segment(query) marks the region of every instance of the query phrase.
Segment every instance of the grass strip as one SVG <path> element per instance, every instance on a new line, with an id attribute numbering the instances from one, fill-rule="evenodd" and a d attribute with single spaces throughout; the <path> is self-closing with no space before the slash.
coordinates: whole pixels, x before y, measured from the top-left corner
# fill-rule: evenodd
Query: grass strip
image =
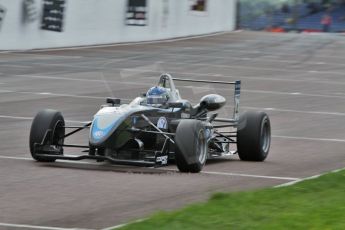
<path id="1" fill-rule="evenodd" d="M 161 229 L 181 229 L 185 230 L 216 229 L 320 229 L 345 229 L 345 169 L 339 172 L 326 174 L 315 179 L 307 180 L 298 183 L 291 186 L 275 188 L 269 188 L 246 192 L 224 193 L 218 193 L 213 195 L 207 202 L 191 205 L 181 210 L 170 212 L 160 212 L 155 214 L 148 219 L 144 221 L 127 225 L 120 229 L 125 230 L 133 229 L 138 230 Z"/>

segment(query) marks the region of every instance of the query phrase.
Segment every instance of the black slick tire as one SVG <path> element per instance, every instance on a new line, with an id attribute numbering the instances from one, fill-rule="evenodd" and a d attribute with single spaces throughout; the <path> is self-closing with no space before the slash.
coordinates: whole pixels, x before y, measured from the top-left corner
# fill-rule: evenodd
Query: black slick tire
<path id="1" fill-rule="evenodd" d="M 201 171 L 207 159 L 208 151 L 206 136 L 206 130 L 202 122 L 197 120 L 181 120 L 176 130 L 175 141 L 175 161 L 178 168 L 180 172 L 186 172 L 197 173 Z"/>
<path id="2" fill-rule="evenodd" d="M 252 111 L 244 113 L 240 118 L 240 122 L 237 130 L 237 147 L 239 156 L 241 160 L 248 161 L 264 161 L 269 153 L 271 138 L 271 131 L 270 122 L 269 118 L 267 114 L 263 112 L 255 112 Z"/>
<path id="3" fill-rule="evenodd" d="M 63 145 L 63 137 L 65 134 L 65 127 L 64 129 L 65 124 L 64 119 L 61 113 L 55 110 L 46 109 L 39 112 L 35 117 L 33 121 L 31 126 L 29 142 L 31 155 L 36 161 L 43 162 L 54 162 L 56 159 L 42 157 L 37 155 L 34 148 L 35 143 L 41 143 L 46 135 L 47 130 L 51 130 L 50 145 Z"/>

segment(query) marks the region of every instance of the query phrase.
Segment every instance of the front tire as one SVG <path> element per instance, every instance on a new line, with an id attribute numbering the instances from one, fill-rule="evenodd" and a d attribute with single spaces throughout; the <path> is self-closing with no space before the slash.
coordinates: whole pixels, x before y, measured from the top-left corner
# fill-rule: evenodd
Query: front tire
<path id="1" fill-rule="evenodd" d="M 202 122 L 197 120 L 182 120 L 179 124 L 176 131 L 175 140 L 175 158 L 176 164 L 180 172 L 186 172 L 197 173 L 201 171 L 207 160 L 208 150 L 206 136 L 206 130 Z"/>
<path id="2" fill-rule="evenodd" d="M 237 147 L 239 156 L 241 160 L 248 161 L 264 161 L 266 158 L 269 152 L 271 140 L 271 131 L 270 122 L 269 118 L 267 114 L 263 112 L 254 112 L 250 111 L 243 114 L 240 119 L 240 123 L 237 130 Z"/>
<path id="3" fill-rule="evenodd" d="M 57 111 L 49 109 L 44 110 L 39 112 L 35 117 L 33 121 L 31 126 L 29 142 L 30 146 L 30 151 L 32 156 L 36 161 L 43 162 L 53 162 L 57 159 L 48 158 L 37 155 L 35 151 L 35 143 L 42 143 L 48 130 L 50 130 L 50 136 L 48 139 L 48 145 L 53 145 L 60 149 L 61 154 L 63 151 L 62 147 L 64 139 L 63 138 L 65 134 L 65 127 L 64 129 L 65 124 L 64 119 L 61 113 Z M 40 153 L 46 153 L 41 151 L 40 151 Z"/>

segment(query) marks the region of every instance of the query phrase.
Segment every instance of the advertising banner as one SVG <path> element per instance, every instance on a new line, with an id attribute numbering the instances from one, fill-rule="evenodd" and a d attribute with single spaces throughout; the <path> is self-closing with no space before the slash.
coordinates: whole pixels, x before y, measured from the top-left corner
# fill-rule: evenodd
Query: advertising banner
<path id="1" fill-rule="evenodd" d="M 128 0 L 126 16 L 126 25 L 135 26 L 146 26 L 147 24 L 147 1 L 145 0 Z"/>
<path id="2" fill-rule="evenodd" d="M 169 4 L 170 4 L 169 0 L 163 0 L 162 5 L 163 9 L 162 7 L 162 27 L 165 28 L 168 26 L 169 16 L 170 11 L 169 10 Z"/>
<path id="3" fill-rule="evenodd" d="M 0 4 L 0 28 L 1 30 L 2 23 L 5 17 L 6 11 L 6 9 L 2 6 Z"/>
<path id="4" fill-rule="evenodd" d="M 35 0 L 24 0 L 22 4 L 22 22 L 24 23 L 28 23 L 32 22 L 36 20 L 38 16 L 38 13 Z"/>
<path id="5" fill-rule="evenodd" d="M 191 2 L 191 6 L 190 10 L 192 11 L 203 12 L 207 11 L 207 0 L 190 0 Z"/>
<path id="6" fill-rule="evenodd" d="M 63 20 L 65 5 L 65 0 L 43 0 L 43 12 L 42 17 L 41 28 L 42 30 L 46 30 L 58 32 L 62 32 L 63 28 Z"/>

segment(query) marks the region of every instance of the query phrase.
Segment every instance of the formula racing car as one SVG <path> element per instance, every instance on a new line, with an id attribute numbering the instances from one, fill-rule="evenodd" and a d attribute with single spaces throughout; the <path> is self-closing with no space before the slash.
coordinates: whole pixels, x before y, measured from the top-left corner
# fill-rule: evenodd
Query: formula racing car
<path id="1" fill-rule="evenodd" d="M 53 162 L 58 159 L 71 160 L 93 159 L 99 161 L 108 161 L 115 164 L 158 167 L 167 165 L 171 162 L 175 162 L 179 171 L 196 173 L 200 172 L 208 159 L 238 154 L 241 160 L 250 161 L 264 161 L 269 153 L 271 138 L 270 120 L 265 112 L 249 111 L 239 115 L 241 81 L 230 82 L 172 78 L 170 74 L 162 74 L 157 85 L 151 88 L 145 93 L 128 104 L 121 103 L 121 99 L 115 98 L 107 98 L 106 103 L 94 116 L 92 121 L 79 126 L 67 126 L 61 113 L 55 110 L 47 109 L 39 112 L 33 120 L 30 133 L 30 151 L 33 158 L 41 162 Z M 181 98 L 179 92 L 175 86 L 174 81 L 197 83 L 218 84 L 225 86 L 234 85 L 234 101 L 232 118 L 218 118 L 218 112 L 222 109 L 230 108 L 226 105 L 226 100 L 223 96 L 215 94 L 209 94 L 201 98 L 199 102 L 194 105 L 189 101 Z M 89 129 L 89 145 L 66 144 L 64 139 L 84 129 Z M 75 148 L 86 149 L 78 155 L 64 155 L 64 148 Z"/>

